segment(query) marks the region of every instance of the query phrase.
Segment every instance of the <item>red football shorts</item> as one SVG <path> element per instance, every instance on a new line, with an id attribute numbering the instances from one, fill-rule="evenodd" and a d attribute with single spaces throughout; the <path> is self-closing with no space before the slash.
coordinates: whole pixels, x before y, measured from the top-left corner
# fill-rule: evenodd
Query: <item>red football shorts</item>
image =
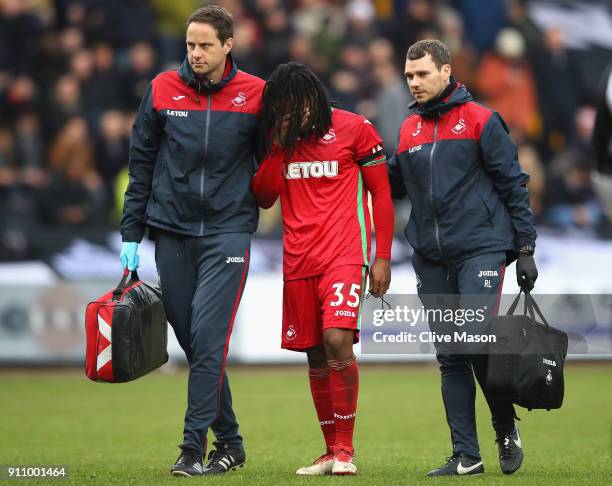
<path id="1" fill-rule="evenodd" d="M 329 269 L 324 274 L 302 279 L 284 281 L 283 299 L 282 348 L 297 351 L 302 351 L 322 344 L 322 330 L 330 328 L 350 329 L 355 331 L 355 343 L 359 341 L 360 314 L 362 302 L 365 294 L 367 278 L 367 267 L 359 265 L 345 265 Z"/>

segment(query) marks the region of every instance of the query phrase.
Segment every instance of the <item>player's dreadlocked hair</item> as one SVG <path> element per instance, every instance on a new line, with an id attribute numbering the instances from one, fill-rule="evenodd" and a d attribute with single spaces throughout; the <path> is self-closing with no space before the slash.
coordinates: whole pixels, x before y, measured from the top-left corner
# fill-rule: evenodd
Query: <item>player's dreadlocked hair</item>
<path id="1" fill-rule="evenodd" d="M 263 91 L 262 110 L 259 120 L 259 154 L 262 160 L 271 153 L 274 139 L 280 149 L 290 156 L 295 149 L 299 139 L 318 139 L 324 136 L 331 126 L 331 105 L 324 86 L 311 69 L 304 65 L 292 61 L 278 66 L 270 76 Z M 286 123 L 283 129 L 283 122 L 284 116 Z"/>

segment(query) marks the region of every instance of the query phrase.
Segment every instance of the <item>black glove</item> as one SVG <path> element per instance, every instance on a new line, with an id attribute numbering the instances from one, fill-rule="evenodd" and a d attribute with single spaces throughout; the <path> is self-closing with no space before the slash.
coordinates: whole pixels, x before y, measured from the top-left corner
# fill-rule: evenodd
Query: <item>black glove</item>
<path id="1" fill-rule="evenodd" d="M 524 254 L 520 252 L 516 265 L 517 282 L 521 289 L 526 292 L 530 292 L 534 287 L 535 282 L 538 276 L 538 272 L 533 255 Z"/>

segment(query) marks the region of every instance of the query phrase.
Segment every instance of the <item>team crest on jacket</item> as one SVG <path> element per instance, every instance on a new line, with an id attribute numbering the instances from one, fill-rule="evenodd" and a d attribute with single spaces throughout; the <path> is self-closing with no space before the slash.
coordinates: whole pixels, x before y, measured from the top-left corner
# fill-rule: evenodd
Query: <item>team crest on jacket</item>
<path id="1" fill-rule="evenodd" d="M 321 138 L 321 142 L 327 144 L 333 143 L 335 141 L 336 137 L 335 130 L 331 129 Z"/>
<path id="2" fill-rule="evenodd" d="M 231 100 L 231 102 L 234 106 L 241 107 L 246 105 L 246 95 L 242 92 L 238 92 L 237 96 Z"/>
<path id="3" fill-rule="evenodd" d="M 466 129 L 466 125 L 464 119 L 459 119 L 459 120 L 456 125 L 452 128 L 452 132 L 455 134 L 461 134 Z"/>

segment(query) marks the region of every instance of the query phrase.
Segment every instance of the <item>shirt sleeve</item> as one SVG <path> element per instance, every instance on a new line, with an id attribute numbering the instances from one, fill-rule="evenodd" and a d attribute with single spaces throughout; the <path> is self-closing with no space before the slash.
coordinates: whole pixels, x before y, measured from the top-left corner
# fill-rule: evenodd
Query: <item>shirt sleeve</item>
<path id="1" fill-rule="evenodd" d="M 377 165 L 385 162 L 386 159 L 383 150 L 382 143 L 382 139 L 373 125 L 369 120 L 363 118 L 361 123 L 355 128 L 355 140 L 356 160 L 359 166 L 366 167 Z"/>
<path id="2" fill-rule="evenodd" d="M 524 245 L 534 245 L 537 237 L 534 221 L 534 216 L 529 204 L 529 196 L 527 186 L 530 177 L 522 170 L 518 160 L 517 147 L 510 137 L 508 129 L 503 119 L 495 112 L 486 124 L 480 138 L 481 149 L 483 154 L 485 170 L 491 178 L 495 187 L 507 209 L 518 238 L 517 243 L 519 248 Z"/>
<path id="3" fill-rule="evenodd" d="M 153 86 L 151 82 L 147 88 L 143 98 L 132 130 L 129 154 L 129 183 L 125 195 L 121 228 L 122 240 L 130 242 L 141 242 L 145 229 L 145 215 L 147 203 L 151 192 L 153 171 L 159 149 L 162 136 L 162 130 L 161 123 L 153 102 Z"/>
<path id="4" fill-rule="evenodd" d="M 364 179 L 364 183 L 366 190 L 372 195 L 372 207 L 374 226 L 376 237 L 376 258 L 390 259 L 394 228 L 394 209 L 391 197 L 391 191 L 385 163 L 383 162 L 373 166 L 362 166 L 360 170 Z"/>
<path id="5" fill-rule="evenodd" d="M 372 197 L 372 208 L 376 241 L 376 258 L 390 259 L 394 225 L 394 212 L 386 166 L 386 158 L 383 151 L 382 139 L 371 122 L 364 118 L 355 131 L 355 143 L 356 157 L 364 182 L 365 187 Z"/>

